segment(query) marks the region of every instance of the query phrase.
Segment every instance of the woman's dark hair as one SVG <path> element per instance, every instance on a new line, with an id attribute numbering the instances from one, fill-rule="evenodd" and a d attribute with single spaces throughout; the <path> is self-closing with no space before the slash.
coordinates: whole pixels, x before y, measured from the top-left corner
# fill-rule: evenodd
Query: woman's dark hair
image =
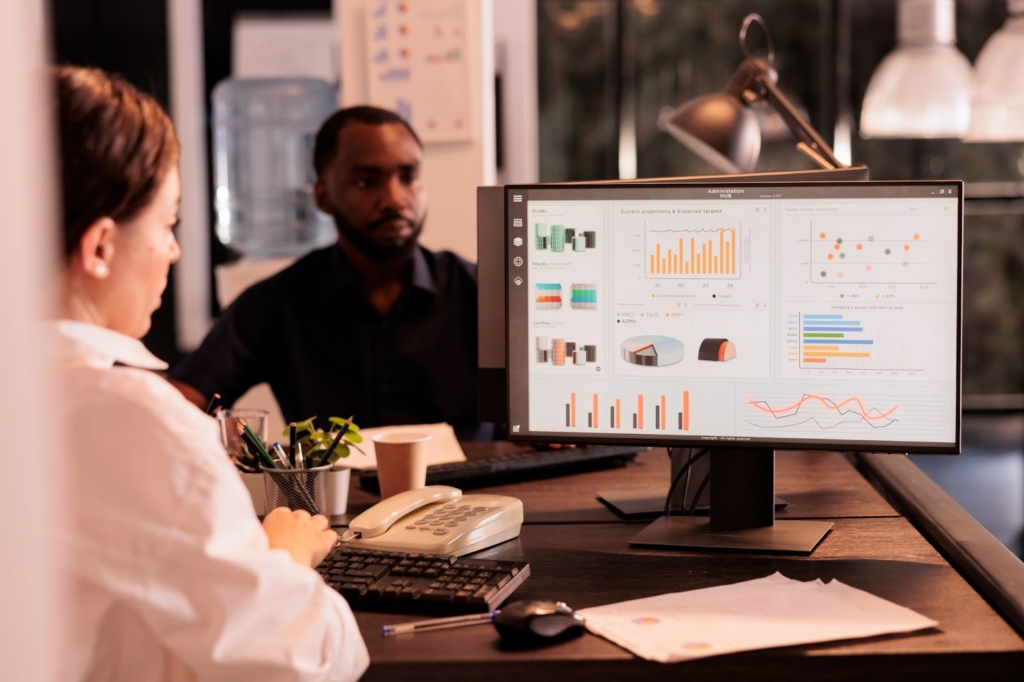
<path id="1" fill-rule="evenodd" d="M 121 77 L 91 68 L 63 66 L 54 70 L 57 89 L 60 161 L 63 203 L 63 249 L 66 258 L 75 251 L 83 234 L 96 220 L 107 217 L 119 222 L 129 220 L 150 202 L 166 175 L 178 158 L 179 146 L 170 118 L 153 98 L 141 92 Z"/>

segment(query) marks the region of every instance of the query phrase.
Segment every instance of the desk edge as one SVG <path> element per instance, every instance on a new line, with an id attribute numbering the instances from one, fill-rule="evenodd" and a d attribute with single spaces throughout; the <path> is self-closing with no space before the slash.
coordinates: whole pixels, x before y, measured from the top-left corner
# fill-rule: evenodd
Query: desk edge
<path id="1" fill-rule="evenodd" d="M 926 475 L 906 456 L 880 453 L 861 453 L 856 456 L 857 466 L 873 484 L 892 499 L 905 514 L 908 520 L 944 555 L 947 560 L 1016 632 L 1024 638 L 1024 564 L 944 491 Z"/>

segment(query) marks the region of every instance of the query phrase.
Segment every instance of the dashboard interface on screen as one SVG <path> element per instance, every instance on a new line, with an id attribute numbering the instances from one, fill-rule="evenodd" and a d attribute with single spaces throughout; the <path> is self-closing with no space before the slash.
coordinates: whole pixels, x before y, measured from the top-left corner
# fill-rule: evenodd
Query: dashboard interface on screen
<path id="1" fill-rule="evenodd" d="M 523 186 L 506 188 L 509 436 L 583 442 L 630 442 L 757 447 L 820 447 L 849 450 L 959 452 L 962 187 L 960 183 L 872 183 L 642 186 Z"/>

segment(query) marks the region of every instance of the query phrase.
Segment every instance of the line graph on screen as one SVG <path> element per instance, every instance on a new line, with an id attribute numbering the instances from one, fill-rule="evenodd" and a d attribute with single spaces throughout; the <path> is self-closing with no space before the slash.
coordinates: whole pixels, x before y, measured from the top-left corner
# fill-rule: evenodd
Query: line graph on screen
<path id="1" fill-rule="evenodd" d="M 898 422 L 897 414 L 900 408 L 898 404 L 881 407 L 867 406 L 861 398 L 856 396 L 835 399 L 814 393 L 804 393 L 794 400 L 758 399 L 746 396 L 746 405 L 750 408 L 747 423 L 759 429 L 786 429 L 802 427 L 827 431 L 849 425 L 866 426 L 872 429 L 884 429 Z"/>

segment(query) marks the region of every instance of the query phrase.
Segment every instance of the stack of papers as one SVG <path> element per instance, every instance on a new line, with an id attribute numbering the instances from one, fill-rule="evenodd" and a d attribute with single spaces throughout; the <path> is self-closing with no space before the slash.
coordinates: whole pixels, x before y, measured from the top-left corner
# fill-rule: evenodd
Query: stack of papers
<path id="1" fill-rule="evenodd" d="M 908 609 L 833 580 L 829 583 L 795 581 L 776 573 L 768 577 L 736 584 L 663 595 L 580 610 L 589 630 L 648 660 L 669 663 L 742 651 L 876 636 L 886 634 L 910 632 L 938 626 L 937 622 Z"/>
<path id="2" fill-rule="evenodd" d="M 357 445 L 366 455 L 351 447 L 349 457 L 338 462 L 345 466 L 355 469 L 377 468 L 377 464 L 372 436 L 389 433 L 410 433 L 431 435 L 430 440 L 427 444 L 427 466 L 452 462 L 465 461 L 466 457 L 458 441 L 452 426 L 446 423 L 390 426 L 359 429 L 364 440 Z"/>

